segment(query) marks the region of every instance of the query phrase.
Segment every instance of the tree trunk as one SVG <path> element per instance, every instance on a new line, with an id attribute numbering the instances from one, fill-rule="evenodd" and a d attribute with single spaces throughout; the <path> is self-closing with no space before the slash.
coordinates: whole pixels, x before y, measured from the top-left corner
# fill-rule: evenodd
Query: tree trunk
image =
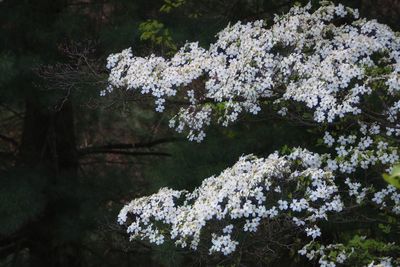
<path id="1" fill-rule="evenodd" d="M 56 266 L 80 266 L 78 254 L 79 250 L 75 242 L 59 240 L 55 235 L 59 226 L 57 218 L 62 214 L 76 213 L 79 208 L 73 198 L 76 187 L 78 161 L 75 143 L 72 102 L 68 101 L 57 111 L 50 109 L 32 97 L 26 101 L 26 113 L 19 158 L 19 164 L 40 175 L 46 177 L 45 194 L 47 201 L 44 211 L 30 226 L 29 247 L 31 267 Z"/>

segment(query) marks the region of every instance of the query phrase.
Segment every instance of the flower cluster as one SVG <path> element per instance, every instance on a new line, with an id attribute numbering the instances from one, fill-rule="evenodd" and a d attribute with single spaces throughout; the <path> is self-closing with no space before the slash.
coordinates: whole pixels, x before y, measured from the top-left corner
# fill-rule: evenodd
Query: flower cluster
<path id="1" fill-rule="evenodd" d="M 366 169 L 378 164 L 387 165 L 392 165 L 400 160 L 399 156 L 397 144 L 385 139 L 384 133 L 381 132 L 380 127 L 377 123 L 372 123 L 369 127 L 365 124 L 361 124 L 361 127 L 349 135 L 341 135 L 336 139 L 328 132 L 326 132 L 323 139 L 326 146 L 335 148 L 335 158 L 330 163 L 332 170 L 337 170 L 343 173 L 352 174 L 359 168 Z"/>
<path id="2" fill-rule="evenodd" d="M 201 239 L 202 230 L 215 220 L 221 221 L 221 226 L 212 232 L 210 253 L 220 252 L 226 255 L 234 251 L 238 243 L 233 237 L 235 231 L 244 231 L 255 232 L 259 226 L 266 220 L 272 220 L 284 214 L 293 214 L 293 227 L 301 227 L 310 238 L 315 239 L 322 234 L 316 222 L 328 219 L 328 213 L 339 212 L 343 209 L 343 204 L 338 194 L 338 189 L 334 182 L 334 178 L 331 172 L 324 169 L 318 155 L 301 149 L 297 149 L 289 155 L 279 157 L 277 153 L 271 155 L 267 158 L 257 158 L 251 155 L 243 157 L 231 168 L 226 169 L 218 176 L 205 179 L 201 185 L 192 192 L 180 191 L 164 188 L 157 193 L 148 197 L 135 199 L 121 210 L 118 220 L 121 224 L 128 223 L 127 232 L 134 238 L 145 238 L 153 243 L 160 244 L 164 242 L 165 236 L 162 232 L 167 232 L 177 245 L 184 247 L 189 245 L 192 249 L 196 249 Z M 289 186 L 293 183 L 297 189 L 292 198 L 287 197 L 282 190 L 282 186 Z"/>
<path id="3" fill-rule="evenodd" d="M 212 111 L 220 112 L 219 108 L 212 109 L 211 101 L 223 109 L 223 114 L 219 114 L 219 120 L 224 126 L 236 120 L 241 112 L 256 114 L 260 111 L 263 103 L 269 100 L 271 104 L 279 107 L 279 114 L 284 115 L 288 112 L 288 102 L 300 103 L 313 112 L 314 120 L 318 122 L 332 122 L 347 115 L 358 115 L 362 112 L 361 101 L 373 93 L 373 85 L 378 81 L 383 81 L 385 85 L 384 94 L 398 96 L 400 90 L 400 39 L 388 26 L 358 18 L 358 11 L 341 6 L 328 5 L 320 8 L 311 14 L 310 6 L 292 8 L 286 16 L 276 17 L 274 25 L 268 27 L 262 20 L 244 24 L 239 22 L 222 30 L 208 50 L 199 47 L 197 43 L 189 43 L 184 46 L 171 58 L 167 59 L 153 55 L 146 57 L 133 57 L 131 49 L 109 56 L 107 66 L 110 70 L 108 91 L 118 88 L 137 90 L 144 94 L 152 94 L 156 99 L 156 111 L 163 111 L 166 98 L 175 96 L 181 91 L 187 91 L 189 107 L 183 108 L 171 125 L 180 131 L 187 127 L 190 131 L 189 138 L 201 141 L 202 137 L 197 138 L 196 134 L 204 136 L 203 128 L 208 125 L 208 121 L 191 119 L 197 116 L 210 118 Z M 400 127 L 396 121 L 399 105 L 399 101 L 389 104 L 382 113 L 391 124 L 389 131 L 395 131 Z M 203 93 L 196 95 L 190 85 L 198 79 L 204 83 Z M 383 62 L 388 70 L 383 74 L 371 71 Z M 354 22 L 347 24 L 334 23 L 343 17 Z"/>
<path id="4" fill-rule="evenodd" d="M 335 267 L 337 263 L 341 264 L 345 262 L 351 254 L 351 252 L 347 252 L 342 244 L 330 244 L 326 246 L 322 245 L 323 246 L 318 246 L 312 241 L 305 246 L 298 252 L 302 255 L 306 256 L 310 260 L 318 259 L 318 261 L 321 267 Z M 330 256 L 332 251 L 336 252 L 334 257 Z"/>
<path id="5" fill-rule="evenodd" d="M 295 149 L 288 155 L 271 154 L 268 158 L 243 157 L 232 167 L 225 170 L 218 176 L 205 179 L 200 187 L 191 192 L 163 188 L 157 194 L 133 200 L 121 210 L 118 221 L 126 226 L 131 238 L 141 238 L 157 244 L 163 243 L 168 237 L 177 245 L 197 249 L 201 241 L 209 243 L 209 253 L 231 254 L 239 247 L 238 232 L 256 232 L 267 220 L 275 220 L 285 215 L 314 242 L 323 234 L 318 222 L 328 220 L 329 214 L 346 210 L 347 199 L 354 199 L 359 206 L 366 202 L 395 215 L 400 214 L 400 193 L 392 186 L 381 188 L 357 175 L 364 170 L 387 171 L 400 160 L 398 145 L 400 134 L 400 37 L 388 27 L 373 20 L 359 19 L 357 11 L 343 6 L 330 4 L 311 12 L 311 6 L 292 8 L 287 15 L 276 17 L 273 25 L 268 26 L 261 20 L 245 24 L 237 23 L 219 32 L 216 41 L 207 49 L 200 48 L 198 43 L 187 43 L 170 60 L 152 55 L 148 57 L 134 57 L 130 49 L 109 56 L 107 66 L 110 70 L 109 87 L 100 94 L 104 95 L 116 89 L 136 90 L 154 97 L 157 111 L 163 112 L 168 98 L 184 96 L 188 101 L 170 121 L 170 126 L 179 132 L 188 131 L 188 139 L 200 142 L 205 136 L 205 128 L 216 118 L 218 123 L 227 126 L 244 113 L 258 114 L 264 105 L 270 105 L 279 115 L 289 118 L 299 114 L 318 126 L 323 133 L 321 142 L 326 146 L 326 154 L 312 153 L 303 149 Z M 321 246 L 308 245 L 298 252 L 311 260 L 317 259 L 322 267 L 344 263 L 350 255 L 339 243 Z M 391 260 L 380 257 L 370 265 L 390 266 Z M 201 84 L 200 89 L 193 84 Z"/>
<path id="6" fill-rule="evenodd" d="M 318 262 L 321 267 L 334 267 L 338 264 L 346 264 L 352 257 L 352 256 L 357 254 L 355 250 L 357 250 L 357 247 L 351 245 L 346 247 L 344 244 L 338 244 L 320 245 L 312 240 L 311 242 L 304 246 L 299 252 L 302 255 L 306 256 L 310 260 L 318 259 Z M 392 267 L 399 261 L 397 261 L 390 257 L 377 257 L 377 259 L 373 261 L 368 263 L 368 267 Z M 361 242 L 365 240 L 365 237 L 355 237 L 361 241 Z M 390 247 L 394 245 L 389 245 Z"/>

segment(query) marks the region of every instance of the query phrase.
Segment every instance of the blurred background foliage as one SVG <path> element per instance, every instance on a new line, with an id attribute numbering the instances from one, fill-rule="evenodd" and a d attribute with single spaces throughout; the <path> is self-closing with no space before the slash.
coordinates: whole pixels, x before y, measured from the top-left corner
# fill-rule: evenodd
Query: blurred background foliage
<path id="1" fill-rule="evenodd" d="M 313 129 L 287 123 L 263 114 L 256 117 L 245 117 L 231 128 L 214 127 L 209 130 L 206 142 L 199 144 L 190 142 L 168 129 L 168 114 L 155 114 L 151 101 L 127 92 L 120 92 L 109 97 L 99 97 L 99 91 L 106 87 L 107 72 L 105 68 L 105 59 L 107 55 L 132 46 L 135 55 L 155 54 L 169 56 L 187 41 L 197 41 L 205 47 L 214 40 L 215 34 L 229 23 L 259 19 L 272 20 L 274 14 L 282 14 L 295 4 L 304 4 L 309 1 L 261 0 L 2 0 L 0 4 L 0 255 L 0 266 L 197 266 L 209 261 L 201 255 L 178 250 L 169 243 L 157 249 L 144 242 L 130 241 L 116 223 L 116 215 L 123 204 L 135 197 L 154 192 L 163 186 L 181 189 L 193 189 L 205 178 L 218 173 L 236 161 L 239 156 L 250 153 L 262 156 L 284 147 L 303 146 L 312 147 L 315 143 Z M 398 31 L 399 24 L 400 4 L 394 0 L 345 0 L 345 4 L 360 8 L 362 15 L 387 23 Z M 297 266 L 307 263 L 298 262 L 297 255 L 284 252 L 279 260 L 283 264 Z"/>

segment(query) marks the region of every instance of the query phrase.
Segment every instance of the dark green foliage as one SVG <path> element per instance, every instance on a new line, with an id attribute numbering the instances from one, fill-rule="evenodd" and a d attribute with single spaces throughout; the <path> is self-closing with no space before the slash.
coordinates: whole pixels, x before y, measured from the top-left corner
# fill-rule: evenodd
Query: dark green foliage
<path id="1" fill-rule="evenodd" d="M 0 183 L 0 213 L 2 218 L 0 226 L 0 235 L 14 234 L 19 229 L 27 224 L 29 224 L 43 211 L 45 204 L 44 186 L 46 182 L 44 177 L 33 174 L 29 174 L 26 170 L 18 169 L 10 169 L 9 171 L 0 173 L 1 178 Z"/>

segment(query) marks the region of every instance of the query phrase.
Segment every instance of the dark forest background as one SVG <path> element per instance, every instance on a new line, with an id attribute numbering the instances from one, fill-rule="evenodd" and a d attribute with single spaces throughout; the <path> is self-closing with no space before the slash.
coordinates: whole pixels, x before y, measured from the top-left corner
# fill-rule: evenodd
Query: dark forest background
<path id="1" fill-rule="evenodd" d="M 107 97 L 100 97 L 99 92 L 107 87 L 106 56 L 132 46 L 135 55 L 155 54 L 169 56 L 186 41 L 198 41 L 205 47 L 214 40 L 215 34 L 229 23 L 259 19 L 272 20 L 274 14 L 282 14 L 295 4 L 304 4 L 309 1 L 259 0 L 2 0 L 0 4 L 0 266 L 30 266 L 34 267 L 59 266 L 197 266 L 204 263 L 202 256 L 186 251 L 178 251 L 172 246 L 153 247 L 144 242 L 130 241 L 115 221 L 121 207 L 132 198 L 155 192 L 161 186 L 192 189 L 205 178 L 222 170 L 236 161 L 241 154 L 251 153 L 265 155 L 285 145 L 294 146 L 314 144 L 312 132 L 298 125 L 264 118 L 262 113 L 256 117 L 242 118 L 238 124 L 230 128 L 215 127 L 211 129 L 205 142 L 199 144 L 186 141 L 184 135 L 178 135 L 168 128 L 168 113 L 155 113 L 151 102 L 124 92 Z M 400 27 L 400 0 L 348 0 L 341 3 L 359 8 L 362 15 L 388 24 L 397 31 Z M 293 259 L 281 252 L 272 266 L 289 266 Z"/>

